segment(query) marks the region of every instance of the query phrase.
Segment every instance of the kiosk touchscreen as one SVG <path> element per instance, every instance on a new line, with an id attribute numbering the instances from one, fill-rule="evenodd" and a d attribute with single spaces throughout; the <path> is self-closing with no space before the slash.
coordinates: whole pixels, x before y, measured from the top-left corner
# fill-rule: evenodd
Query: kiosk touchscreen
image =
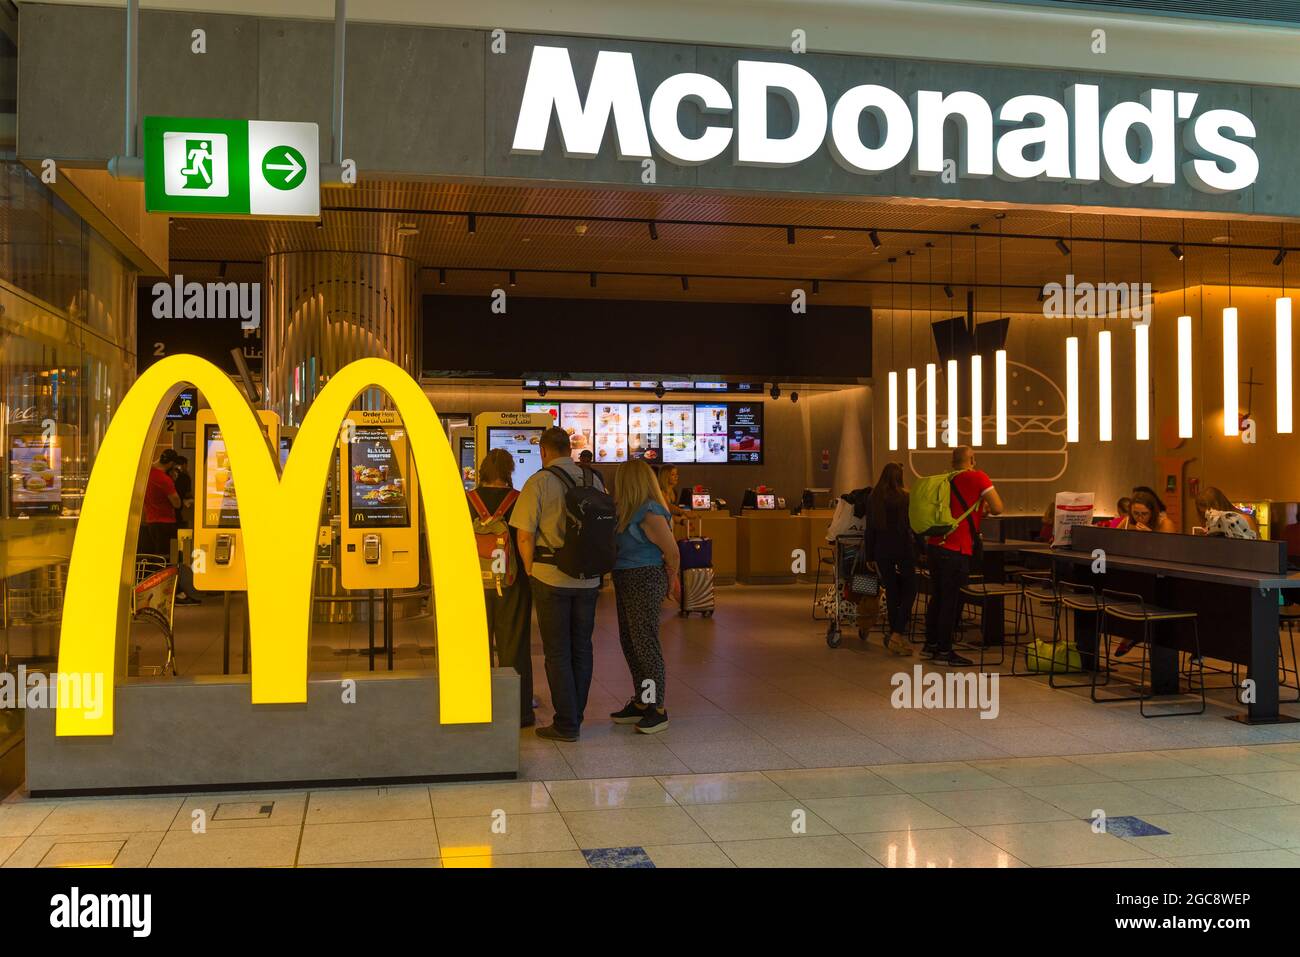
<path id="1" fill-rule="evenodd" d="M 476 447 L 480 458 L 490 450 L 500 448 L 510 453 L 516 464 L 512 478 L 514 488 L 521 489 L 528 478 L 542 468 L 540 440 L 543 431 L 555 423 L 547 412 L 492 412 L 479 414 L 475 420 Z"/>
<path id="2" fill-rule="evenodd" d="M 243 591 L 247 588 L 236 486 L 222 433 L 211 410 L 202 408 L 196 415 L 197 475 L 201 484 L 196 493 L 193 548 L 202 553 L 203 559 L 194 565 L 194 584 L 199 590 L 226 591 Z M 260 409 L 257 414 L 271 447 L 280 450 L 280 427 L 278 414 Z"/>
<path id="3" fill-rule="evenodd" d="M 691 496 L 691 510 L 711 510 L 712 506 L 711 494 L 707 492 L 694 492 Z"/>
<path id="4" fill-rule="evenodd" d="M 450 438 L 453 452 L 456 456 L 463 486 L 467 491 L 473 489 L 476 483 L 478 463 L 475 457 L 476 448 L 474 430 L 472 426 L 453 426 L 450 430 Z"/>
<path id="5" fill-rule="evenodd" d="M 341 432 L 340 460 L 340 488 L 342 492 L 340 534 L 341 580 L 346 589 L 386 589 L 415 587 L 419 582 L 418 487 L 405 428 L 396 411 L 361 411 L 348 413 L 349 426 Z"/>

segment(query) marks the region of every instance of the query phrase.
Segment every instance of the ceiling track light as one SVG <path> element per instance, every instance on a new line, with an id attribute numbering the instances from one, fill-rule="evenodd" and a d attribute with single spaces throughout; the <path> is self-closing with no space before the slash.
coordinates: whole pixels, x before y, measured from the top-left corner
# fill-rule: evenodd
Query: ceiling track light
<path id="1" fill-rule="evenodd" d="M 1063 239 L 1059 238 L 1054 242 L 1057 248 L 1063 256 L 1070 256 L 1070 248 Z"/>
<path id="2" fill-rule="evenodd" d="M 1182 248 L 1179 244 L 1175 243 L 1170 246 L 1169 249 L 1172 256 L 1179 261 L 1183 261 L 1184 257 L 1184 252 Z"/>
<path id="3" fill-rule="evenodd" d="M 948 299 L 951 300 L 954 298 L 954 293 L 952 287 L 948 284 L 943 285 L 943 291 Z"/>
<path id="4" fill-rule="evenodd" d="M 795 231 L 794 227 L 786 227 L 787 240 L 787 244 L 794 245 L 796 241 L 795 236 Z"/>
<path id="5" fill-rule="evenodd" d="M 1281 266 L 1287 256 L 1288 250 L 1284 248 L 1280 248 L 1272 261 L 1274 266 Z"/>
<path id="6" fill-rule="evenodd" d="M 812 285 L 812 291 L 814 295 L 818 295 L 820 292 L 820 280 L 814 278 Z"/>
<path id="7" fill-rule="evenodd" d="M 547 393 L 548 389 L 544 382 L 537 387 L 537 393 L 540 397 L 544 397 Z"/>
<path id="8" fill-rule="evenodd" d="M 881 245 L 878 232 L 873 229 L 868 232 L 868 236 L 872 245 L 873 249 L 879 249 Z"/>
<path id="9" fill-rule="evenodd" d="M 780 399 L 781 391 L 779 384 L 773 383 L 769 392 L 770 397 L 774 400 Z"/>
<path id="10" fill-rule="evenodd" d="M 439 268 L 438 273 L 438 282 L 440 286 L 445 286 L 447 283 L 447 270 L 444 268 Z"/>
<path id="11" fill-rule="evenodd" d="M 799 393 L 796 391 L 792 391 L 790 394 L 790 399 L 792 404 L 796 404 L 799 400 Z"/>
<path id="12" fill-rule="evenodd" d="M 1037 294 L 1037 302 L 1041 303 L 1045 302 L 1046 296 L 1044 289 L 1040 288 Z"/>
<path id="13" fill-rule="evenodd" d="M 469 213 L 467 219 L 467 230 L 468 234 L 472 235 L 476 234 L 477 224 L 477 218 L 475 213 Z"/>
<path id="14" fill-rule="evenodd" d="M 656 224 L 653 220 L 648 223 L 649 234 L 652 241 L 657 241 L 659 237 Z"/>
<path id="15" fill-rule="evenodd" d="M 596 288 L 598 283 L 596 271 L 589 274 L 589 284 L 591 288 Z"/>
<path id="16" fill-rule="evenodd" d="M 683 291 L 689 291 L 689 277 L 683 275 L 681 278 L 681 287 Z"/>
<path id="17" fill-rule="evenodd" d="M 662 399 L 665 394 L 665 389 L 662 383 L 658 383 L 654 389 L 654 393 L 656 397 Z"/>
<path id="18" fill-rule="evenodd" d="M 509 275 L 509 285 L 514 288 L 517 284 L 517 274 L 515 270 L 510 270 Z"/>

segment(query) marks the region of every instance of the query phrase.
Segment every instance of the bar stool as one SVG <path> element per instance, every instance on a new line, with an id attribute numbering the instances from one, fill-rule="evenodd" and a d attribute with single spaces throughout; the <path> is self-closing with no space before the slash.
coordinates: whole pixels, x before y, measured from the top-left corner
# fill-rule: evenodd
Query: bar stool
<path id="1" fill-rule="evenodd" d="M 963 642 L 954 646 L 966 650 L 978 647 L 979 655 L 979 671 L 984 670 L 988 648 L 984 641 L 985 622 L 990 598 L 1003 598 L 1003 643 L 998 645 L 999 659 L 986 663 L 1001 666 L 1005 660 L 1007 637 L 1011 637 L 1013 662 L 1019 647 L 1016 638 L 1021 634 L 1019 629 L 1022 586 L 1018 583 L 1008 582 L 1003 583 L 980 581 L 969 583 L 961 588 L 963 598 L 978 603 L 980 608 L 980 637 L 977 643 Z M 1015 595 L 1012 631 L 1009 636 L 1005 632 L 1006 619 L 1005 598 Z"/>
<path id="2" fill-rule="evenodd" d="M 923 556 L 918 556 L 916 568 L 916 594 L 909 623 L 908 641 L 912 644 L 924 644 L 926 620 L 929 604 L 933 597 L 933 582 Z"/>
<path id="3" fill-rule="evenodd" d="M 1109 623 L 1111 619 L 1142 623 L 1142 635 L 1138 642 L 1143 647 L 1137 695 L 1096 697 L 1096 669 L 1093 673 L 1094 683 L 1091 700 L 1098 703 L 1132 700 L 1139 701 L 1139 712 L 1143 718 L 1200 715 L 1206 711 L 1204 671 L 1199 644 L 1199 625 L 1197 612 L 1163 608 L 1147 603 L 1141 595 L 1117 591 L 1102 591 L 1103 601 L 1098 639 L 1106 648 L 1107 672 L 1109 676 L 1110 644 Z M 1149 714 L 1145 710 L 1145 703 L 1155 695 L 1145 690 L 1149 647 L 1151 643 L 1153 624 L 1186 621 L 1192 622 L 1193 639 L 1192 662 L 1199 663 L 1200 679 L 1199 683 L 1200 699 L 1200 710 L 1186 710 Z M 1194 689 L 1189 670 L 1189 693 Z"/>
<path id="4" fill-rule="evenodd" d="M 1099 643 L 1101 630 L 1101 616 L 1107 600 L 1092 586 L 1057 580 L 1053 586 L 1060 605 L 1054 618 L 1052 642 L 1052 657 L 1049 672 L 1049 686 L 1053 688 L 1076 688 L 1087 687 L 1096 688 L 1097 656 L 1095 648 L 1093 654 L 1093 669 L 1084 668 L 1080 651 L 1080 671 L 1069 670 L 1069 637 L 1064 612 L 1068 610 L 1080 614 L 1090 614 L 1097 617 L 1097 634 Z M 1055 680 L 1057 672 L 1057 646 L 1060 641 L 1065 643 L 1065 669 L 1061 674 L 1079 674 L 1091 670 L 1090 680 L 1085 682 L 1059 683 Z M 1108 665 L 1102 687 L 1110 683 L 1110 673 Z"/>
<path id="5" fill-rule="evenodd" d="M 1279 639 L 1279 663 L 1282 676 L 1280 687 L 1295 689 L 1298 697 L 1286 700 L 1290 702 L 1300 701 L 1300 660 L 1296 658 L 1295 637 L 1295 630 L 1300 624 L 1300 605 L 1283 605 L 1279 610 L 1281 628 L 1287 631 L 1291 653 L 1291 666 L 1288 667 L 1281 641 Z"/>
<path id="6" fill-rule="evenodd" d="M 833 591 L 836 578 L 834 571 L 834 565 L 835 551 L 833 547 L 818 545 L 817 550 L 817 564 L 816 568 L 812 604 L 812 617 L 814 621 L 828 620 L 832 617 L 827 604 L 825 614 L 819 615 L 818 610 L 825 602 L 825 597 L 822 592 L 822 576 L 824 570 L 829 569 L 830 587 Z M 833 599 L 838 600 L 838 596 L 834 595 Z"/>
<path id="7" fill-rule="evenodd" d="M 1012 676 L 1027 676 L 1036 674 L 1028 669 L 1028 647 L 1037 647 L 1038 641 L 1036 626 L 1037 616 L 1033 612 L 1035 601 L 1048 605 L 1051 609 L 1052 631 L 1054 637 L 1057 630 L 1061 608 L 1061 597 L 1051 573 L 1023 571 L 1019 573 L 1018 577 L 1022 587 L 1020 601 L 1023 607 L 1028 631 L 1025 656 L 1026 660 L 1026 672 L 1017 672 L 1018 656 L 1013 656 L 1012 665 Z M 1055 651 L 1055 637 L 1052 644 Z"/>

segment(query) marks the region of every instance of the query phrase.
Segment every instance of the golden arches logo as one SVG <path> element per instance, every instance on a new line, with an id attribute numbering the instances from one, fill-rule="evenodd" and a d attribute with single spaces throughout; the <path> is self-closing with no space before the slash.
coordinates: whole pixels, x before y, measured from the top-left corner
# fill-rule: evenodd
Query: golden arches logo
<path id="1" fill-rule="evenodd" d="M 162 359 L 142 374 L 123 399 L 103 441 L 88 483 L 74 544 L 65 596 L 58 667 L 62 674 L 104 674 L 104 706 L 99 716 L 61 708 L 56 717 L 57 736 L 113 734 L 113 676 L 124 668 L 129 619 L 128 597 L 147 469 L 163 411 L 185 384 L 192 384 L 205 396 L 219 422 L 238 486 L 247 574 L 250 622 L 252 703 L 257 704 L 306 702 L 313 576 L 320 507 L 340 424 L 359 393 L 378 386 L 388 394 L 406 426 L 419 480 L 435 599 L 438 646 L 440 722 L 450 724 L 491 722 L 490 656 L 478 559 L 458 468 L 433 406 L 415 381 L 396 364 L 377 358 L 358 359 L 335 374 L 317 396 L 300 428 L 282 475 L 253 410 L 225 373 L 201 357 L 178 355 Z"/>

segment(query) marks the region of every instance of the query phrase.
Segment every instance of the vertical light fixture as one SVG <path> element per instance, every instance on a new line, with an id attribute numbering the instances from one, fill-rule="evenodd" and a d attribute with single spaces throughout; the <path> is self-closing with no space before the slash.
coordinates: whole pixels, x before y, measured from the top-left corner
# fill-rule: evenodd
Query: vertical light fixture
<path id="1" fill-rule="evenodd" d="M 926 441 L 927 448 L 934 449 L 937 443 L 937 367 L 935 363 L 927 363 L 926 368 L 926 388 L 927 418 Z"/>
<path id="2" fill-rule="evenodd" d="M 1140 441 L 1148 441 L 1150 437 L 1149 382 L 1149 323 L 1142 321 L 1134 325 L 1135 367 L 1135 412 L 1136 438 Z"/>
<path id="3" fill-rule="evenodd" d="M 1193 436 L 1192 369 L 1192 321 L 1190 315 L 1178 316 L 1177 325 L 1178 395 L 1178 434 L 1180 438 L 1189 438 Z"/>
<path id="4" fill-rule="evenodd" d="M 958 362 L 954 359 L 949 359 L 947 363 L 947 387 L 948 437 L 947 446 L 954 449 L 958 444 Z"/>
<path id="5" fill-rule="evenodd" d="M 1007 354 L 1006 349 L 996 350 L 995 357 L 995 406 L 996 444 L 1001 445 L 1006 445 L 1008 440 L 1007 423 Z"/>
<path id="6" fill-rule="evenodd" d="M 1238 352 L 1238 310 L 1233 306 L 1224 307 L 1222 319 L 1223 355 L 1223 434 L 1228 437 L 1239 435 Z"/>
<path id="7" fill-rule="evenodd" d="M 1276 429 L 1279 434 L 1291 434 L 1293 430 L 1292 334 L 1292 305 L 1286 289 L 1285 262 L 1286 257 L 1285 230 L 1284 225 L 1281 229 L 1281 244 L 1275 263 L 1281 267 L 1281 296 L 1275 303 L 1276 401 Z"/>
<path id="8" fill-rule="evenodd" d="M 1104 329 L 1098 334 L 1098 378 L 1099 440 L 1105 442 L 1112 441 L 1112 422 L 1111 333 Z"/>
<path id="9" fill-rule="evenodd" d="M 914 451 L 917 447 L 917 428 L 916 369 L 912 367 L 907 369 L 906 385 L 907 389 L 907 407 L 908 415 L 907 438 L 907 448 Z"/>
<path id="10" fill-rule="evenodd" d="M 1077 443 L 1079 439 L 1079 340 L 1077 336 L 1072 335 L 1066 338 L 1066 438 L 1068 443 Z"/>
<path id="11" fill-rule="evenodd" d="M 898 383 L 897 371 L 891 370 L 888 374 L 889 451 L 898 451 L 898 397 L 897 393 Z"/>
<path id="12" fill-rule="evenodd" d="M 976 352 L 971 358 L 971 443 L 972 447 L 982 446 L 983 436 L 982 401 L 982 357 Z"/>

